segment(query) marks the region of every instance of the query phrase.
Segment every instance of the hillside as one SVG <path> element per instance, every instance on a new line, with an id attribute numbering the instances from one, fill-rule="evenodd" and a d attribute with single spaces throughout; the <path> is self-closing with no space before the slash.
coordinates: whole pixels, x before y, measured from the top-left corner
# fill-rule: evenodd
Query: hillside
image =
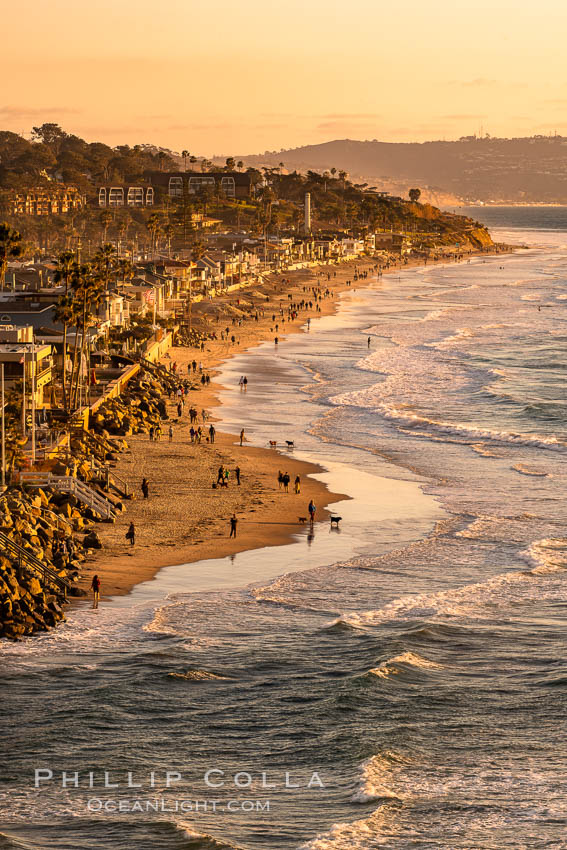
<path id="1" fill-rule="evenodd" d="M 363 182 L 403 195 L 410 186 L 420 186 L 424 199 L 440 204 L 451 204 L 456 198 L 465 202 L 506 203 L 567 203 L 567 138 L 559 136 L 551 137 L 537 137 L 509 139 L 467 137 L 458 141 L 435 141 L 423 143 L 388 143 L 373 141 L 340 140 L 243 158 L 247 166 L 279 165 L 283 161 L 286 170 L 324 170 L 334 168 L 346 171 L 354 182 Z"/>

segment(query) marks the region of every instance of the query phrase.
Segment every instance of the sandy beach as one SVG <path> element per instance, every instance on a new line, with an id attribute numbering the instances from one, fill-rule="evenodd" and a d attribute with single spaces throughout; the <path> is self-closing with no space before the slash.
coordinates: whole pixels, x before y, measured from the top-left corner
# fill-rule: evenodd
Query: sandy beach
<path id="1" fill-rule="evenodd" d="M 175 398 L 168 401 L 168 412 L 174 433 L 170 442 L 167 422 L 160 442 L 151 442 L 145 434 L 128 437 L 130 450 L 120 456 L 116 472 L 127 481 L 134 496 L 115 523 L 97 527 L 104 548 L 88 559 L 81 583 L 87 589 L 95 571 L 101 579 L 103 596 L 127 594 L 136 584 L 151 579 L 162 567 L 178 564 L 185 564 L 267 546 L 288 544 L 302 525 L 299 519 L 308 517 L 308 505 L 311 498 L 317 507 L 316 521 L 328 521 L 327 505 L 345 498 L 309 476 L 321 471 L 322 467 L 294 459 L 292 453 L 283 454 L 285 435 L 274 434 L 278 447 L 257 448 L 240 442 L 238 435 L 217 431 L 213 445 L 204 438 L 200 444 L 191 443 L 189 409 L 195 406 L 205 435 L 214 420 L 221 386 L 215 379 L 220 365 L 229 358 L 263 342 L 304 330 L 307 319 L 335 313 L 339 303 L 338 294 L 350 287 L 352 291 L 376 280 L 373 261 L 362 259 L 338 266 L 306 269 L 275 276 L 252 291 L 241 290 L 211 301 L 193 305 L 193 327 L 217 333 L 218 340 L 208 340 L 204 352 L 194 347 L 174 347 L 163 361 L 166 366 L 175 363 L 179 374 L 186 376 L 189 364 L 195 360 L 211 378 L 210 384 L 189 393 L 181 419 L 177 415 Z M 312 286 L 331 291 L 312 309 L 301 310 L 295 321 L 281 320 L 280 307 L 286 312 L 289 303 L 313 299 Z M 221 464 L 230 471 L 228 488 L 213 488 Z M 291 481 L 288 493 L 278 486 L 278 471 L 289 474 Z M 131 546 L 124 535 L 133 521 L 137 532 L 135 546 Z M 238 519 L 237 538 L 230 538 L 230 518 L 234 513 Z M 144 499 L 140 488 L 143 476 L 149 480 L 149 499 Z M 293 483 L 298 474 L 301 479 L 301 493 L 295 495 Z M 368 275 L 354 281 L 355 268 Z M 241 485 L 237 485 L 235 469 L 241 469 Z M 203 426 L 201 411 L 206 410 L 207 420 Z M 399 266 L 383 271 L 395 274 Z M 219 334 L 227 328 L 224 342 Z"/>

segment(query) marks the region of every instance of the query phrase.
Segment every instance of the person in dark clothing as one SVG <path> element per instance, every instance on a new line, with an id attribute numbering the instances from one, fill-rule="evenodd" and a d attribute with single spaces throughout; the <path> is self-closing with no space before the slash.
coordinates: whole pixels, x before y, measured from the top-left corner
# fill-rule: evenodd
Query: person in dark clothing
<path id="1" fill-rule="evenodd" d="M 230 533 L 229 537 L 232 538 L 232 537 L 236 537 L 237 525 L 238 520 L 237 519 L 235 514 L 234 513 L 230 519 Z"/>
<path id="2" fill-rule="evenodd" d="M 143 497 L 144 499 L 148 499 L 149 495 L 149 484 L 148 480 L 144 477 L 142 481 L 141 488 L 141 489 L 143 493 Z"/>
<path id="3" fill-rule="evenodd" d="M 98 608 L 99 597 L 100 593 L 100 581 L 99 576 L 95 574 L 92 580 L 91 587 L 93 594 L 93 607 L 94 609 Z"/>
<path id="4" fill-rule="evenodd" d="M 216 430 L 213 425 L 212 423 L 209 428 L 209 436 L 211 444 L 215 443 L 215 438 Z"/>
<path id="5" fill-rule="evenodd" d="M 241 482 L 240 479 L 241 472 L 240 467 L 237 466 L 235 469 L 235 476 L 237 481 L 237 485 L 240 486 Z"/>
<path id="6" fill-rule="evenodd" d="M 223 465 L 221 465 L 218 470 L 217 480 L 217 484 L 220 483 L 221 483 L 221 485 L 224 480 L 224 469 Z"/>
<path id="7" fill-rule="evenodd" d="M 126 534 L 126 538 L 130 540 L 131 547 L 132 546 L 133 546 L 135 542 L 135 527 L 133 522 L 131 522 L 128 530 Z"/>
<path id="8" fill-rule="evenodd" d="M 282 478 L 284 490 L 285 492 L 289 492 L 290 475 L 286 472 L 283 476 L 283 480 Z"/>

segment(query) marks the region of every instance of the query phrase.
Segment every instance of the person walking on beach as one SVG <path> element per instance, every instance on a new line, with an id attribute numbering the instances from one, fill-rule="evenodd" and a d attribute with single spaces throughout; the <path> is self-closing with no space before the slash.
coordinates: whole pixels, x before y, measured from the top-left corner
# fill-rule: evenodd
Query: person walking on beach
<path id="1" fill-rule="evenodd" d="M 224 468 L 222 464 L 218 469 L 217 482 L 217 484 L 222 483 L 224 479 Z"/>
<path id="2" fill-rule="evenodd" d="M 238 521 L 235 514 L 233 513 L 232 517 L 230 519 L 230 533 L 229 537 L 232 538 L 232 537 L 236 538 L 237 527 L 237 523 Z"/>
<path id="3" fill-rule="evenodd" d="M 310 520 L 311 525 L 315 524 L 314 523 L 316 508 L 315 504 L 313 500 L 310 500 L 308 507 L 308 509 Z"/>
<path id="4" fill-rule="evenodd" d="M 239 381 L 239 386 L 241 391 L 243 390 L 244 380 L 244 376 L 241 375 Z"/>
<path id="5" fill-rule="evenodd" d="M 281 491 L 283 484 L 283 473 L 280 469 L 280 471 L 278 471 L 278 486 Z"/>
<path id="6" fill-rule="evenodd" d="M 243 381 L 243 388 L 245 392 L 247 389 L 248 380 L 246 376 L 244 376 Z"/>
<path id="7" fill-rule="evenodd" d="M 215 440 L 216 429 L 215 429 L 213 424 L 211 424 L 209 428 L 209 432 L 210 442 L 212 444 L 214 444 Z"/>
<path id="8" fill-rule="evenodd" d="M 97 609 L 99 600 L 100 590 L 100 580 L 97 574 L 95 574 L 92 579 L 91 588 L 93 592 L 93 609 Z"/>
<path id="9" fill-rule="evenodd" d="M 142 481 L 141 488 L 141 489 L 143 493 L 143 497 L 144 499 L 148 499 L 149 495 L 149 484 L 148 480 L 144 477 Z"/>
<path id="10" fill-rule="evenodd" d="M 240 433 L 240 446 L 242 446 L 245 438 L 245 433 L 243 428 Z"/>
<path id="11" fill-rule="evenodd" d="M 131 522 L 127 532 L 126 533 L 126 539 L 130 539 L 130 544 L 132 547 L 135 543 L 135 527 L 133 522 Z"/>
<path id="12" fill-rule="evenodd" d="M 367 340 L 367 347 L 370 348 L 371 341 L 371 337 L 369 336 Z"/>
<path id="13" fill-rule="evenodd" d="M 295 479 L 294 486 L 295 494 L 300 494 L 301 490 L 301 480 L 299 475 L 297 475 Z"/>
<path id="14" fill-rule="evenodd" d="M 282 482 L 283 481 L 284 490 L 286 493 L 289 492 L 289 488 L 290 478 L 289 474 L 286 472 L 283 476 Z"/>
<path id="15" fill-rule="evenodd" d="M 237 485 L 240 486 L 241 482 L 240 480 L 241 470 L 239 466 L 238 465 L 235 469 L 235 476 L 237 481 Z"/>
<path id="16" fill-rule="evenodd" d="M 173 430 L 171 424 L 168 431 L 169 441 L 170 442 L 172 442 L 173 438 Z"/>

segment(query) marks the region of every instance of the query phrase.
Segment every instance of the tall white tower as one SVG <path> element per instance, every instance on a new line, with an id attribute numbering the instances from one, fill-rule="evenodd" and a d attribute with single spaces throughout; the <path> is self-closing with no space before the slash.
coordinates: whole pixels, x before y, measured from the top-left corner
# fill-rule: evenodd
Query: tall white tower
<path id="1" fill-rule="evenodd" d="M 308 234 L 311 232 L 311 197 L 310 193 L 305 193 L 304 214 L 304 225 L 305 233 Z"/>

